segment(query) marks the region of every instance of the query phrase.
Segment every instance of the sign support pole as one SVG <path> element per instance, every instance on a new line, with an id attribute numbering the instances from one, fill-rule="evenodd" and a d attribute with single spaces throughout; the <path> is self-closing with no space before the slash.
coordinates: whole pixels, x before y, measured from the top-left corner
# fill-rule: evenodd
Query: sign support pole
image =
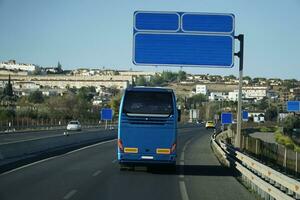
<path id="1" fill-rule="evenodd" d="M 239 40 L 240 44 L 240 48 L 239 52 L 234 54 L 234 55 L 239 57 L 239 85 L 238 90 L 239 88 L 238 97 L 238 104 L 237 121 L 237 125 L 236 142 L 236 146 L 237 148 L 241 148 L 241 134 L 242 116 L 242 92 L 243 74 L 243 67 L 244 41 L 244 35 L 242 34 L 239 35 L 234 37 L 234 38 Z"/>

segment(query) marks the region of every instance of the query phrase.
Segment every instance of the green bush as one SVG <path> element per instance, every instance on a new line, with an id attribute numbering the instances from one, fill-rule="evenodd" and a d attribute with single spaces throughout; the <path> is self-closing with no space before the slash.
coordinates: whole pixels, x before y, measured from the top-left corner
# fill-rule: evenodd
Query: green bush
<path id="1" fill-rule="evenodd" d="M 283 133 L 281 133 L 278 129 L 275 133 L 275 138 L 276 142 L 285 146 L 286 148 L 291 149 L 295 151 L 300 152 L 300 147 L 296 144 L 294 142 L 289 136 L 283 135 Z"/>

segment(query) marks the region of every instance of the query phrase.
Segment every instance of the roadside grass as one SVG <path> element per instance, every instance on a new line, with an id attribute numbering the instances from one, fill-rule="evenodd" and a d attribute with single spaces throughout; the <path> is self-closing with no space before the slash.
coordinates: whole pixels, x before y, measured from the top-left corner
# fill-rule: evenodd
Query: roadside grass
<path id="1" fill-rule="evenodd" d="M 277 129 L 275 132 L 275 138 L 276 142 L 283 145 L 287 148 L 295 151 L 300 152 L 300 146 L 295 143 L 289 136 L 283 134 L 282 131 Z"/>

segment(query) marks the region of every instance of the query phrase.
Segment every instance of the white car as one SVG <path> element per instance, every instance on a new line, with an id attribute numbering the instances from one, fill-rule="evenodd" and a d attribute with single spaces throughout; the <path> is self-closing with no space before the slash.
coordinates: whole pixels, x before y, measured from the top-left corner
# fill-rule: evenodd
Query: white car
<path id="1" fill-rule="evenodd" d="M 81 125 L 79 121 L 77 120 L 73 120 L 69 122 L 67 126 L 67 130 L 72 131 L 81 131 Z"/>

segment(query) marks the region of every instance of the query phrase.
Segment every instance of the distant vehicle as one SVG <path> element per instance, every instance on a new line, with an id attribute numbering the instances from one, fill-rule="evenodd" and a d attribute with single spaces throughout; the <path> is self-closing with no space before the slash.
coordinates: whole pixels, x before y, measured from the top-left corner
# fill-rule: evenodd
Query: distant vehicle
<path id="1" fill-rule="evenodd" d="M 196 124 L 201 125 L 205 124 L 204 123 L 202 120 L 198 120 L 197 119 Z"/>
<path id="2" fill-rule="evenodd" d="M 205 129 L 211 128 L 215 128 L 215 123 L 212 121 L 207 121 L 205 127 L 207 128 Z"/>
<path id="3" fill-rule="evenodd" d="M 180 110 L 177 111 L 175 95 L 172 89 L 160 88 L 138 87 L 126 89 L 121 101 L 120 108 L 120 113 L 118 125 L 118 161 L 121 169 L 125 168 L 129 166 L 140 165 L 148 166 L 149 165 L 166 165 L 175 170 L 176 162 L 177 132 L 177 123 L 180 119 Z"/>
<path id="4" fill-rule="evenodd" d="M 77 120 L 73 120 L 69 122 L 67 126 L 67 130 L 72 131 L 81 131 L 82 127 L 81 129 L 81 125 L 79 121 Z"/>

